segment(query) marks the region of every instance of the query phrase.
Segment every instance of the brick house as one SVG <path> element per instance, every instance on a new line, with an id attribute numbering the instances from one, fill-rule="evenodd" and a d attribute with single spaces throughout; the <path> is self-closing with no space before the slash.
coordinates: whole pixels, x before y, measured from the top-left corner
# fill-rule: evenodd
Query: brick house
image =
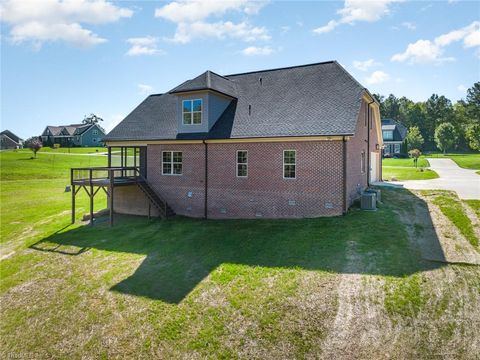
<path id="1" fill-rule="evenodd" d="M 381 159 L 382 139 L 379 106 L 367 89 L 362 86 L 336 61 L 222 76 L 208 71 L 166 93 L 149 96 L 104 138 L 109 151 L 109 167 L 118 168 L 136 167 L 144 185 L 123 182 L 123 186 L 115 186 L 115 196 L 111 202 L 114 212 L 143 215 L 160 211 L 150 206 L 156 198 L 164 200 L 165 212 L 194 217 L 219 218 L 292 218 L 342 215 L 370 182 L 381 180 Z"/>

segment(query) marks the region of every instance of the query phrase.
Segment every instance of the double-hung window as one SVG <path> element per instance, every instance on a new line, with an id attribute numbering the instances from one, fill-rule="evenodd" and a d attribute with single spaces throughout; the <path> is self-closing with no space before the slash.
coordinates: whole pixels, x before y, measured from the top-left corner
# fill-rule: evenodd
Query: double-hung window
<path id="1" fill-rule="evenodd" d="M 237 152 L 237 166 L 236 164 L 237 177 L 247 177 L 248 175 L 248 152 L 245 150 L 240 150 L 238 151 Z"/>
<path id="2" fill-rule="evenodd" d="M 284 150 L 283 153 L 283 177 L 286 179 L 295 179 L 296 177 L 296 150 Z"/>
<path id="3" fill-rule="evenodd" d="M 197 125 L 202 123 L 202 113 L 203 105 L 201 99 L 196 99 L 192 100 L 182 100 L 182 108 L 183 124 L 186 125 L 193 125 L 191 124 Z"/>
<path id="4" fill-rule="evenodd" d="M 182 152 L 174 151 L 162 151 L 162 175 L 181 175 L 183 170 L 182 159 Z"/>

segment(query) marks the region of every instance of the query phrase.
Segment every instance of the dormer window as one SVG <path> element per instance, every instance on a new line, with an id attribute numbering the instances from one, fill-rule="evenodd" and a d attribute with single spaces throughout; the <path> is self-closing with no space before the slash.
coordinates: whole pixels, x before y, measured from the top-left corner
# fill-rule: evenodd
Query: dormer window
<path id="1" fill-rule="evenodd" d="M 383 135 L 383 140 L 393 140 L 393 131 L 388 130 L 384 130 L 382 135 Z"/>
<path id="2" fill-rule="evenodd" d="M 196 99 L 192 100 L 182 100 L 182 105 L 183 125 L 197 125 L 202 123 L 202 109 L 203 107 L 201 99 Z"/>

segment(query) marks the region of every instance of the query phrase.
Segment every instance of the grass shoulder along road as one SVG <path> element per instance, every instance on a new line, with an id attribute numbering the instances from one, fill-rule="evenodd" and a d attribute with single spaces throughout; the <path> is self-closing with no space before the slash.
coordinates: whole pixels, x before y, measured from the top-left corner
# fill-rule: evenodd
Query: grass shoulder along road
<path id="1" fill-rule="evenodd" d="M 385 167 L 415 167 L 414 160 L 411 158 L 383 158 L 382 161 L 382 165 Z M 417 166 L 420 167 L 428 167 L 430 166 L 427 159 L 423 156 L 421 156 L 418 160 Z"/>
<path id="2" fill-rule="evenodd" d="M 430 154 L 426 157 L 439 158 L 449 158 L 456 162 L 459 167 L 470 169 L 480 169 L 480 153 L 448 153 L 446 154 L 436 153 L 434 154 Z"/>

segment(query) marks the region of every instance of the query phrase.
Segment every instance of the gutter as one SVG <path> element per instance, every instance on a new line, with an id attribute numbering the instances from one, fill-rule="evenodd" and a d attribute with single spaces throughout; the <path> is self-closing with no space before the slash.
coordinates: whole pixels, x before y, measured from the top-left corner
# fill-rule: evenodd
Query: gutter
<path id="1" fill-rule="evenodd" d="M 371 110 L 370 105 L 376 101 L 373 100 L 367 104 L 367 187 L 370 186 L 370 171 L 371 173 L 370 166 L 371 168 L 370 159 L 370 134 L 371 126 L 370 128 L 371 120 Z"/>
<path id="2" fill-rule="evenodd" d="M 343 207 L 342 212 L 344 216 L 347 212 L 347 163 L 347 155 L 346 157 L 347 151 L 347 141 L 345 136 L 344 136 L 342 142 L 343 140 L 343 191 Z"/>

